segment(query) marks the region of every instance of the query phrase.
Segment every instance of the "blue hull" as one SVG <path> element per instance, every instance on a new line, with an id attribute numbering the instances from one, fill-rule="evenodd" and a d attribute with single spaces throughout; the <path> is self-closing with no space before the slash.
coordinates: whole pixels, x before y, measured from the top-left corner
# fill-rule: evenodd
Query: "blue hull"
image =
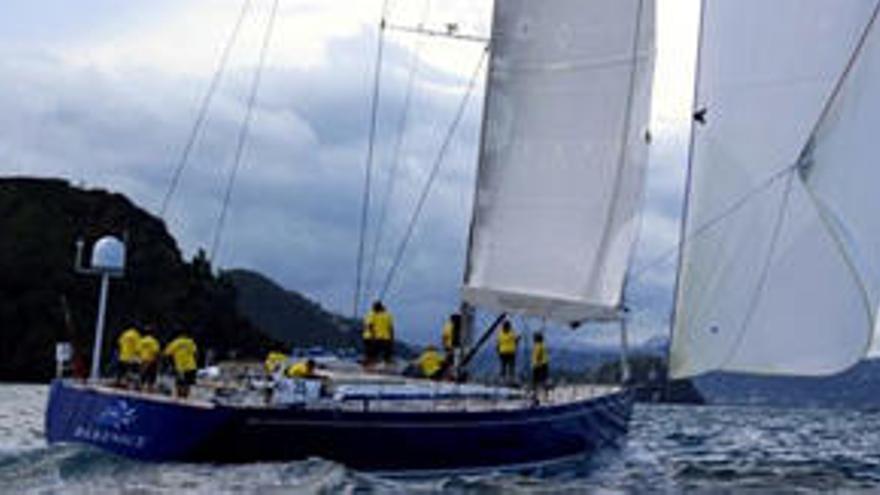
<path id="1" fill-rule="evenodd" d="M 568 404 L 506 411 L 470 412 L 368 412 L 233 407 L 220 405 L 200 406 L 145 396 L 107 391 L 56 381 L 51 388 L 46 418 L 47 441 L 86 443 L 132 458 L 157 461 L 226 462 L 280 461 L 319 457 L 337 461 L 355 469 L 391 471 L 443 471 L 531 465 L 586 456 L 600 448 L 615 444 L 627 431 L 632 405 L 632 393 L 625 392 Z"/>

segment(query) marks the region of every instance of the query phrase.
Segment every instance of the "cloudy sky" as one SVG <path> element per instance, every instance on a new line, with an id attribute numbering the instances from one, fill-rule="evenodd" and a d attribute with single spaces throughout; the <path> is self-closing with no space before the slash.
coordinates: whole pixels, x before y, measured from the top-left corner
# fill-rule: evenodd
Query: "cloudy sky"
<path id="1" fill-rule="evenodd" d="M 78 184 L 124 192 L 146 209 L 157 213 L 225 44 L 241 10 L 242 0 L 39 0 L 4 0 L 0 20 L 0 169 L 3 175 L 63 176 Z M 302 291 L 331 309 L 350 313 L 378 16 L 380 0 L 282 0 L 248 140 L 216 261 L 220 266 L 254 268 L 289 288 Z M 649 172 L 647 203 L 631 298 L 638 311 L 633 325 L 637 341 L 665 332 L 668 314 L 683 177 L 697 12 L 697 0 L 658 0 L 658 52 L 652 124 L 654 139 Z M 400 164 L 374 279 L 382 277 L 482 49 L 477 44 L 388 33 L 376 146 L 375 197 L 381 197 L 397 142 L 397 130 L 413 60 L 419 58 L 409 117 L 400 147 Z M 469 104 L 387 300 L 397 314 L 401 337 L 413 341 L 432 340 L 443 318 L 456 303 L 463 261 L 474 176 L 482 87 Z M 224 193 L 272 0 L 253 0 L 229 64 L 166 215 L 167 225 L 187 255 L 211 244 Z M 489 0 L 433 0 L 426 10 L 424 0 L 391 0 L 389 13 L 393 23 L 413 25 L 425 16 L 430 26 L 458 22 L 461 32 L 485 35 L 489 27 Z M 559 332 L 557 342 L 610 339 L 612 332 L 600 329 L 576 334 Z"/>

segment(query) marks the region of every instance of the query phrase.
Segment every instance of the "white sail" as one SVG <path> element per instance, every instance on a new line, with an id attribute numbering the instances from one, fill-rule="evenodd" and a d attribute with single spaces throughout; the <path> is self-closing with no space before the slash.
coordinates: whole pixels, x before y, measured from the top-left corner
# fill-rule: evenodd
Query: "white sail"
<path id="1" fill-rule="evenodd" d="M 498 0 L 495 9 L 483 139 L 463 299 L 473 304 L 502 311 L 542 316 L 561 321 L 576 321 L 613 315 L 620 301 L 623 278 L 637 232 L 646 156 L 654 45 L 654 0 Z"/>
<path id="2" fill-rule="evenodd" d="M 880 197 L 873 190 L 880 173 L 869 147 L 878 103 L 877 32 L 873 28 L 866 45 L 860 44 L 876 5 L 876 0 L 705 0 L 695 109 L 704 110 L 704 123 L 695 123 L 689 194 L 671 352 L 671 376 L 680 377 L 721 370 L 766 374 L 820 375 L 842 371 L 864 357 L 871 341 L 880 283 L 880 222 L 874 213 L 880 206 Z M 856 61 L 852 71 L 843 77 L 850 60 Z"/>

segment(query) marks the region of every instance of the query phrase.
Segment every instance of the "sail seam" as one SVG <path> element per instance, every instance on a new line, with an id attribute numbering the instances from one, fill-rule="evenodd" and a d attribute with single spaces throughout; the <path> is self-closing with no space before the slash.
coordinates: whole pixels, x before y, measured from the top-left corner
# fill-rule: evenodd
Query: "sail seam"
<path id="1" fill-rule="evenodd" d="M 841 239 L 833 225 L 831 217 L 832 217 L 824 203 L 820 200 L 806 180 L 802 180 L 804 188 L 815 207 L 821 224 L 833 242 L 843 261 L 859 290 L 864 308 L 867 313 L 868 320 L 871 330 L 864 353 L 864 356 L 868 354 L 873 344 L 874 338 L 873 328 L 876 323 L 876 309 L 871 306 L 871 299 L 867 285 L 859 274 L 854 261 L 847 248 L 843 239 Z"/>
<path id="2" fill-rule="evenodd" d="M 615 57 L 597 61 L 590 60 L 565 62 L 553 62 L 541 64 L 508 64 L 502 67 L 498 67 L 497 71 L 503 73 L 507 69 L 517 73 L 530 72 L 541 72 L 549 70 L 554 70 L 559 71 L 563 70 L 578 71 L 618 67 L 630 65 L 635 61 L 639 61 L 649 59 L 653 52 L 652 50 L 644 51 L 639 51 L 637 48 L 634 52 L 623 56 Z"/>
<path id="3" fill-rule="evenodd" d="M 756 310 L 762 293 L 765 289 L 773 259 L 775 255 L 778 242 L 789 205 L 790 195 L 795 174 L 793 167 L 788 173 L 784 191 L 781 200 L 779 210 L 771 236 L 768 252 L 759 276 L 757 286 L 754 291 L 745 316 L 733 344 L 720 364 L 719 369 L 723 368 L 729 364 L 738 351 Z"/>

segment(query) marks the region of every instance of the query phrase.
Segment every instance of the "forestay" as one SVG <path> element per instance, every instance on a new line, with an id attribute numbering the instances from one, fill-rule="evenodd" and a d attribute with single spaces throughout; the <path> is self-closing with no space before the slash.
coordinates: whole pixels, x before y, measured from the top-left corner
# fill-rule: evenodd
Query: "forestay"
<path id="1" fill-rule="evenodd" d="M 880 196 L 875 191 L 880 175 L 874 146 L 880 82 L 877 28 L 867 31 L 877 0 L 736 0 L 708 0 L 704 2 L 701 48 L 695 108 L 705 110 L 705 124 L 695 124 L 689 195 L 671 359 L 671 376 L 680 377 L 716 370 L 769 374 L 819 375 L 841 371 L 863 358 L 870 345 L 880 291 L 880 216 Z"/>
<path id="2" fill-rule="evenodd" d="M 469 261 L 463 296 L 470 303 L 502 311 L 541 316 L 561 321 L 575 321 L 612 316 L 619 305 L 624 276 L 637 231 L 647 147 L 654 46 L 654 0 L 498 0 L 495 9 L 484 127 L 469 253 Z"/>

